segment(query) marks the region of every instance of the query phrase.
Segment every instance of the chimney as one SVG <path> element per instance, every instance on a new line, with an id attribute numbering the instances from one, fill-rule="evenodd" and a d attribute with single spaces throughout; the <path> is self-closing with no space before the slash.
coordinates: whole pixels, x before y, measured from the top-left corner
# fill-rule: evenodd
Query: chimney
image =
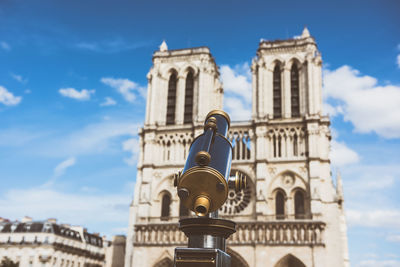
<path id="1" fill-rule="evenodd" d="M 56 224 L 57 223 L 57 219 L 55 218 L 49 218 L 48 217 L 47 222 Z"/>
<path id="2" fill-rule="evenodd" d="M 32 218 L 28 216 L 24 216 L 21 221 L 23 223 L 32 222 Z"/>

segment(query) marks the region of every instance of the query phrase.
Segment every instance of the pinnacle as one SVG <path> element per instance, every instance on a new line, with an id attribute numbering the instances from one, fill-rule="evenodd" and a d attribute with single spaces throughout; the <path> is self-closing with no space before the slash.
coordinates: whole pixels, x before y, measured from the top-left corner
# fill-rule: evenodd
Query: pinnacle
<path id="1" fill-rule="evenodd" d="M 168 47 L 164 39 L 163 41 L 159 47 L 161 52 L 164 52 L 168 50 Z"/>
<path id="2" fill-rule="evenodd" d="M 305 26 L 301 35 L 302 38 L 305 38 L 310 37 L 310 33 L 307 27 Z"/>

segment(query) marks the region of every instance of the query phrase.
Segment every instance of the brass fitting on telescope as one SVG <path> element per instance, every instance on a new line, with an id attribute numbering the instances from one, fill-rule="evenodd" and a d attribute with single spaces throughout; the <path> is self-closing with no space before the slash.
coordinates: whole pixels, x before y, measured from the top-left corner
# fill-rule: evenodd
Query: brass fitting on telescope
<path id="1" fill-rule="evenodd" d="M 196 215 L 200 216 L 204 216 L 209 213 L 208 212 L 211 204 L 209 198 L 205 196 L 201 195 L 196 199 L 194 204 L 194 208 Z"/>
<path id="2" fill-rule="evenodd" d="M 246 188 L 247 186 L 247 177 L 239 172 L 237 171 L 234 177 L 229 177 L 228 184 L 229 188 L 235 190 L 235 192 L 238 192 Z"/>

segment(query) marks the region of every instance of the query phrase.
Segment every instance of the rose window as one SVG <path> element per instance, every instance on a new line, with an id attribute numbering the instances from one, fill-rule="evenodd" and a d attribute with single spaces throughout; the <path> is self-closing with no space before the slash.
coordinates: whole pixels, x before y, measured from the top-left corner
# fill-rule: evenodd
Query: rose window
<path id="1" fill-rule="evenodd" d="M 244 210 L 249 204 L 251 199 L 252 193 L 252 184 L 250 178 L 247 177 L 247 186 L 244 190 L 237 192 L 233 189 L 228 190 L 228 195 L 227 199 L 225 203 L 218 211 L 222 214 L 231 215 L 238 214 Z M 235 171 L 232 171 L 230 176 L 235 175 Z"/>

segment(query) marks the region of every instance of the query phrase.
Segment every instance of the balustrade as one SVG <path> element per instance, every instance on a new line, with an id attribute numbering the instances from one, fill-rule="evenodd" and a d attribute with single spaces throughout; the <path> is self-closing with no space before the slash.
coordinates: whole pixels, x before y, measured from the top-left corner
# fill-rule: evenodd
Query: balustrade
<path id="1" fill-rule="evenodd" d="M 238 126 L 232 125 L 228 134 L 228 138 L 232 144 L 233 147 L 232 156 L 233 161 L 245 161 L 252 160 L 254 157 L 252 151 L 254 146 L 252 138 L 252 134 L 251 125 L 242 126 Z"/>
<path id="2" fill-rule="evenodd" d="M 325 223 L 318 221 L 289 221 L 281 222 L 276 221 L 272 222 L 264 222 L 238 223 L 236 227 L 237 232 L 228 239 L 228 245 L 244 245 L 263 244 L 276 246 L 293 245 L 299 245 L 303 246 L 314 245 L 324 245 L 324 239 L 323 235 L 325 226 Z M 163 245 L 180 246 L 185 246 L 187 243 L 187 239 L 183 232 L 179 231 L 178 224 L 174 223 L 168 224 L 156 224 L 136 225 L 135 229 L 134 246 L 159 246 Z"/>

